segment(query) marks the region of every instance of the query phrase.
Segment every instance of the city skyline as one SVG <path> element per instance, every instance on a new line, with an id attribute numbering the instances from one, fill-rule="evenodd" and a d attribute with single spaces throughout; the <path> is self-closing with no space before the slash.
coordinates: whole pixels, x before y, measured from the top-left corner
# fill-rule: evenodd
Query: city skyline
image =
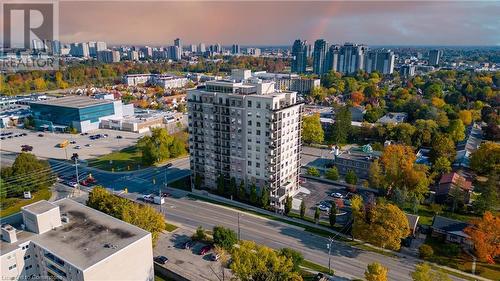
<path id="1" fill-rule="evenodd" d="M 500 46 L 500 35 L 497 31 L 500 27 L 500 21 L 496 16 L 500 11 L 500 4 L 493 2 L 393 2 L 389 6 L 379 2 L 309 2 L 181 2 L 143 1 L 117 2 L 83 2 L 61 1 L 60 6 L 60 39 L 64 42 L 95 41 L 105 41 L 112 45 L 128 44 L 133 45 L 150 45 L 154 46 L 171 45 L 175 38 L 181 38 L 184 44 L 193 44 L 201 42 L 212 43 L 218 42 L 224 45 L 238 44 L 243 45 L 291 45 L 296 38 L 305 39 L 312 43 L 315 39 L 321 38 L 334 43 L 356 42 L 372 45 L 429 45 Z M 255 21 L 255 14 L 259 14 L 259 21 Z"/>

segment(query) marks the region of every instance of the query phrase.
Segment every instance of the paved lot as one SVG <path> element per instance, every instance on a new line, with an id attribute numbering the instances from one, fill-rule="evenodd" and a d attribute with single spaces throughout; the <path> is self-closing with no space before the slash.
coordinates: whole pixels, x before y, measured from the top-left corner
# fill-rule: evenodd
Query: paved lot
<path id="1" fill-rule="evenodd" d="M 42 132 L 20 129 L 2 129 L 0 132 L 12 132 L 15 134 L 27 133 L 27 136 L 14 137 L 1 140 L 1 150 L 9 152 L 21 152 L 21 145 L 27 144 L 33 146 L 33 153 L 39 157 L 43 158 L 64 159 L 71 157 L 72 153 L 78 152 L 80 159 L 88 159 L 93 158 L 113 152 L 130 146 L 136 143 L 138 138 L 143 135 L 137 133 L 100 129 L 93 132 L 88 135 L 55 133 L 45 132 L 43 137 L 37 136 Z M 60 148 L 57 145 L 65 140 L 75 141 L 75 144 L 69 144 L 66 149 Z M 95 140 L 90 140 L 89 136 L 93 134 L 108 134 L 108 137 Z M 119 135 L 123 137 L 121 139 L 115 138 Z M 80 149 L 75 149 L 76 146 L 80 146 Z M 88 144 L 92 145 L 90 147 L 84 146 Z"/>
<path id="2" fill-rule="evenodd" d="M 154 256 L 162 255 L 167 257 L 169 260 L 165 266 L 167 268 L 184 276 L 193 280 L 219 280 L 221 269 L 221 264 L 217 261 L 211 261 L 210 258 L 212 251 L 205 255 L 199 255 L 199 251 L 205 244 L 198 242 L 190 249 L 184 249 L 183 246 L 185 242 L 189 240 L 192 234 L 190 231 L 183 229 L 178 229 L 173 233 L 161 234 L 161 235 L 154 250 Z M 228 278 L 229 270 L 225 269 L 226 278 Z"/>

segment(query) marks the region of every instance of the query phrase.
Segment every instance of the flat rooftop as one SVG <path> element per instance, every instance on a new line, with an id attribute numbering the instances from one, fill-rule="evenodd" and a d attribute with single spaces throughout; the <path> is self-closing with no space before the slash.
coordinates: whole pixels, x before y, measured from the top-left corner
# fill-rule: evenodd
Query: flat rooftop
<path id="1" fill-rule="evenodd" d="M 53 209 L 58 208 L 58 206 L 54 204 L 44 200 L 43 200 L 36 202 L 26 206 L 22 207 L 22 210 L 25 210 L 33 214 L 38 215 L 46 212 Z"/>
<path id="2" fill-rule="evenodd" d="M 70 95 L 65 97 L 36 102 L 31 103 L 33 104 L 48 105 L 55 106 L 73 108 L 83 108 L 97 105 L 106 104 L 114 102 L 110 100 L 99 99 L 95 99 L 85 96 Z"/>

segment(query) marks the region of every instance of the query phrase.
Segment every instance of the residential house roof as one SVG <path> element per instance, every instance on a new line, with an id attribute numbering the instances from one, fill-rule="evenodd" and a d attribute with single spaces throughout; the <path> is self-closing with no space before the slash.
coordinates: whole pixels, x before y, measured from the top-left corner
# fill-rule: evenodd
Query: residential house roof
<path id="1" fill-rule="evenodd" d="M 459 187 L 464 190 L 470 190 L 472 187 L 472 182 L 466 179 L 466 178 L 455 172 L 449 172 L 451 173 L 444 174 L 441 178 L 439 184 L 447 184 L 451 183 Z"/>
<path id="2" fill-rule="evenodd" d="M 440 216 L 434 216 L 432 226 L 433 229 L 441 230 L 442 231 L 455 234 L 463 232 L 464 229 L 470 225 L 468 223 Z"/>

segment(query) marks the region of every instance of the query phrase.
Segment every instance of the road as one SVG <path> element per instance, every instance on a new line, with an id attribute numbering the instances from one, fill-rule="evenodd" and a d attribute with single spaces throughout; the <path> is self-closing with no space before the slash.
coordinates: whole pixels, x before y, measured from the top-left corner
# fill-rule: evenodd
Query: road
<path id="1" fill-rule="evenodd" d="M 244 213 L 240 218 L 241 239 L 252 240 L 276 249 L 290 247 L 302 252 L 306 259 L 328 267 L 328 260 L 327 239 L 307 232 L 302 228 Z M 172 167 L 167 169 L 166 174 L 164 167 L 154 167 L 132 172 L 106 172 L 79 165 L 79 174 L 81 178 L 91 173 L 97 179 L 98 183 L 117 192 L 127 188 L 129 193 L 124 196 L 135 200 L 138 195 L 156 191 L 162 186 L 165 180 L 165 173 L 169 183 L 190 174 L 188 157 L 174 161 Z M 166 204 L 162 207 L 168 221 L 180 225 L 182 229 L 193 231 L 199 226 L 209 229 L 216 225 L 222 225 L 238 231 L 238 211 L 228 208 L 188 198 L 185 192 L 178 190 L 168 190 L 175 196 L 167 199 Z M 333 242 L 331 263 L 336 275 L 342 278 L 362 278 L 368 263 L 379 262 L 389 268 L 389 280 L 411 280 L 410 273 L 418 262 L 416 259 L 392 258 L 372 252 L 357 249 L 340 242 Z M 75 172 L 75 167 L 69 163 L 56 160 L 49 160 L 54 171 L 61 176 L 71 176 Z M 2 166 L 9 162 L 9 157 L 2 153 Z M 463 280 L 458 278 L 451 276 L 455 280 Z M 156 179 L 154 184 L 152 178 Z"/>

